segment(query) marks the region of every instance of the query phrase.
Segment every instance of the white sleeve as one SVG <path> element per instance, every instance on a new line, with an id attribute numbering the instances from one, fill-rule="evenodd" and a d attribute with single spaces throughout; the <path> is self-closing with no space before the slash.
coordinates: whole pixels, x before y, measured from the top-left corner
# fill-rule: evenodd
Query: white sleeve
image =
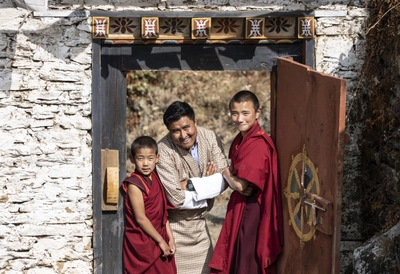
<path id="1" fill-rule="evenodd" d="M 185 200 L 182 206 L 181 205 L 181 209 L 191 209 L 204 208 L 208 206 L 207 201 L 208 200 L 203 200 L 197 201 L 194 199 L 194 195 L 196 195 L 196 193 L 192 191 L 184 191 L 185 193 Z"/>
<path id="2" fill-rule="evenodd" d="M 194 199 L 197 201 L 214 198 L 215 197 L 219 195 L 225 188 L 225 182 L 221 173 L 216 173 L 210 176 L 199 178 L 190 178 L 193 184 L 195 191 Z"/>

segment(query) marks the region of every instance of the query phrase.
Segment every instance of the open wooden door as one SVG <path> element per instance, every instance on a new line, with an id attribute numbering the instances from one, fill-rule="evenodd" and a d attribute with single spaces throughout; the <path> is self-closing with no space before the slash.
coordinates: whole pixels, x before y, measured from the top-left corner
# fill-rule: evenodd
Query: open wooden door
<path id="1" fill-rule="evenodd" d="M 279 158 L 282 193 L 284 229 L 284 245 L 282 254 L 278 258 L 278 273 L 302 273 L 306 274 L 339 273 L 340 259 L 341 191 L 342 187 L 344 134 L 345 126 L 345 102 L 346 88 L 344 80 L 319 73 L 306 66 L 290 60 L 279 58 L 277 63 L 276 96 L 276 109 L 275 140 Z"/>

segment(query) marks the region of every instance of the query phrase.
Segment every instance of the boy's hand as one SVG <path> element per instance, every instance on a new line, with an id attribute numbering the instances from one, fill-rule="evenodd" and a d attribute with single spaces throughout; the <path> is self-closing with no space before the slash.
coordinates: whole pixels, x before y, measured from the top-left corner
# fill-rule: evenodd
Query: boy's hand
<path id="1" fill-rule="evenodd" d="M 170 256 L 174 255 L 176 251 L 176 247 L 174 239 L 173 239 L 169 241 L 170 252 Z"/>
<path id="2" fill-rule="evenodd" d="M 159 243 L 159 246 L 162 252 L 162 257 L 170 256 L 171 254 L 171 250 L 169 245 L 163 240 L 163 241 Z"/>
<path id="3" fill-rule="evenodd" d="M 208 162 L 207 164 L 205 176 L 210 176 L 216 173 L 217 172 L 217 168 L 215 163 L 213 162 Z"/>

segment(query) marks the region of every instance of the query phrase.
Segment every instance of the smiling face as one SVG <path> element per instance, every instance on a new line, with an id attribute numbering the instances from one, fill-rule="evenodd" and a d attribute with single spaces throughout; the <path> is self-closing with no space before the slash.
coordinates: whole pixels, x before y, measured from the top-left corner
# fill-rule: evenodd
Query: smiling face
<path id="1" fill-rule="evenodd" d="M 174 122 L 170 123 L 168 129 L 170 133 L 174 143 L 183 148 L 187 150 L 191 149 L 195 143 L 196 142 L 197 132 L 197 127 L 196 122 L 192 120 L 187 116 L 183 116 L 178 120 Z"/>
<path id="2" fill-rule="evenodd" d="M 230 107 L 231 119 L 233 123 L 241 133 L 243 137 L 248 131 L 249 131 L 254 124 L 255 122 L 258 118 L 261 112 L 260 108 L 256 110 L 255 111 L 254 105 L 252 101 L 245 101 L 243 102 L 232 102 L 231 106 Z"/>
<path id="3" fill-rule="evenodd" d="M 159 155 L 157 155 L 155 149 L 153 148 L 137 148 L 134 156 L 131 156 L 131 160 L 135 165 L 135 171 L 142 174 L 142 175 L 149 176 L 154 169 L 159 159 Z"/>

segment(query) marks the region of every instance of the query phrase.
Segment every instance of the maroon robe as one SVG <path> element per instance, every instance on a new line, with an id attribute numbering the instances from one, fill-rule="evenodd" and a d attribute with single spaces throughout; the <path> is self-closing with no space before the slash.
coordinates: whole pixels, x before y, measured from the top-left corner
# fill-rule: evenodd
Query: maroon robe
<path id="1" fill-rule="evenodd" d="M 256 246 L 252 246 L 255 255 L 263 274 L 276 272 L 274 263 L 278 255 L 281 251 L 283 243 L 283 233 L 281 191 L 279 183 L 278 162 L 276 150 L 272 140 L 260 127 L 257 121 L 249 131 L 243 138 L 240 132 L 235 138 L 228 153 L 231 160 L 232 175 L 247 180 L 256 186 L 257 193 L 251 198 L 257 202 L 261 214 L 255 218 L 259 220 Z M 235 190 L 231 195 L 227 208 L 226 217 L 211 260 L 209 264 L 212 273 L 229 273 L 233 264 L 232 259 L 235 256 L 234 252 L 240 253 L 240 248 L 235 252 L 237 238 L 240 232 L 247 223 L 242 223 L 243 213 L 248 205 L 252 206 L 249 198 L 240 194 Z M 252 248 L 249 245 L 245 248 Z"/>
<path id="2" fill-rule="evenodd" d="M 142 230 L 136 222 L 127 191 L 127 184 L 133 184 L 142 190 L 146 217 L 148 218 L 154 227 L 167 243 L 169 242 L 166 228 L 167 216 L 167 201 L 159 178 L 154 171 L 151 175 L 152 180 L 133 171 L 130 177 L 126 178 L 122 184 L 124 191 L 125 233 L 124 235 L 123 250 L 124 274 L 143 273 L 153 274 L 164 273 L 176 273 L 176 268 L 174 256 L 165 257 L 161 257 L 162 251 L 155 241 Z"/>

